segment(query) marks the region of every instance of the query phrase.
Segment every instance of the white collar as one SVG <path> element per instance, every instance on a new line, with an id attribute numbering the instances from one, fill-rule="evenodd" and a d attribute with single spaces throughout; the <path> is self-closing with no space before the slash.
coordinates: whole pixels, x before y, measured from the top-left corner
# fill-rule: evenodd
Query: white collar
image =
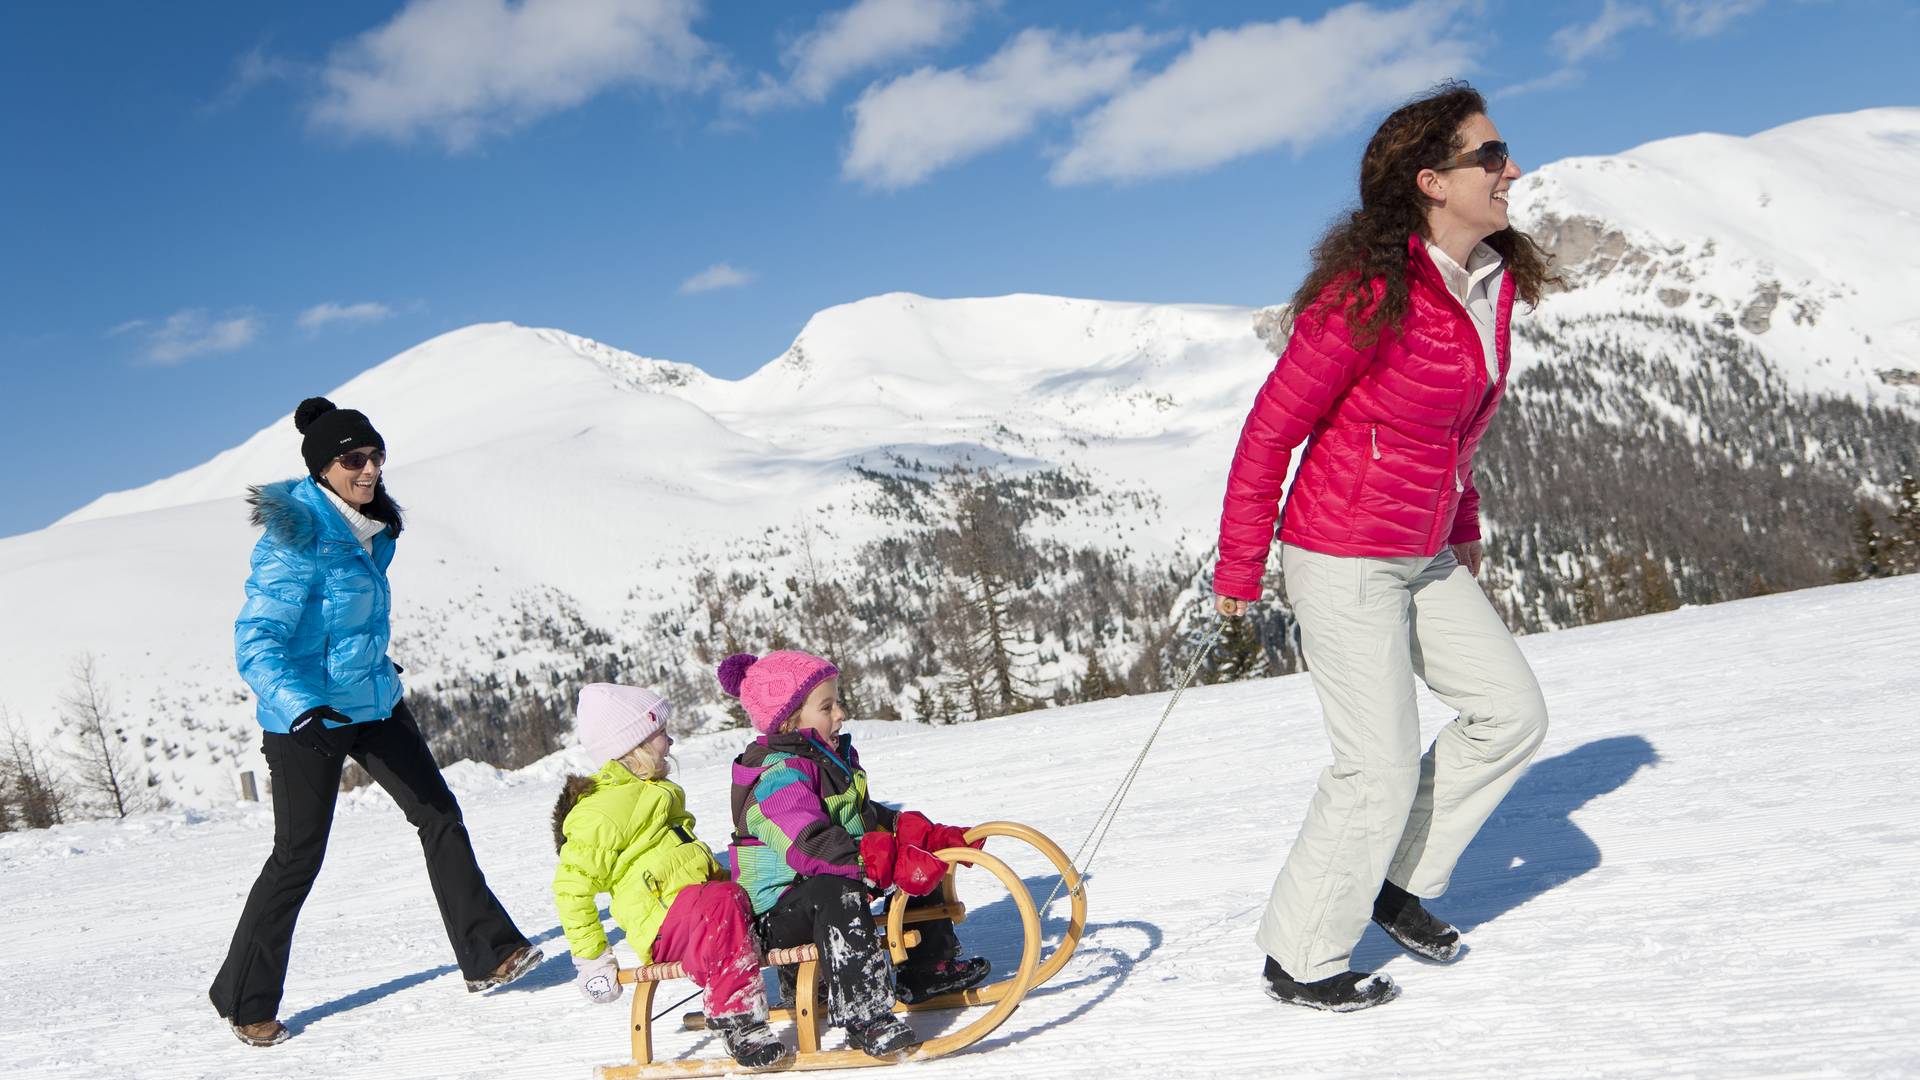
<path id="1" fill-rule="evenodd" d="M 1430 240 L 1425 240 L 1425 247 L 1450 290 L 1464 302 L 1478 283 L 1501 269 L 1504 263 L 1499 253 L 1482 241 L 1470 252 L 1466 267 L 1461 267 L 1441 248 Z"/>
<path id="2" fill-rule="evenodd" d="M 387 528 L 385 523 L 369 518 L 360 512 L 338 495 L 328 484 L 321 480 L 316 480 L 317 485 L 334 507 L 339 511 L 360 544 L 370 551 L 372 538 Z"/>

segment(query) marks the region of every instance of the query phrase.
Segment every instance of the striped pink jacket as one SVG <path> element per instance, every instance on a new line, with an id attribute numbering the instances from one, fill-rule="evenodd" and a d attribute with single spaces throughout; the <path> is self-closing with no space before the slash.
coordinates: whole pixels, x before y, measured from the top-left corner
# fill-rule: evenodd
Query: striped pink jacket
<path id="1" fill-rule="evenodd" d="M 1304 441 L 1305 451 L 1288 494 L 1279 532 L 1282 542 L 1330 555 L 1387 557 L 1436 555 L 1445 545 L 1480 539 L 1477 492 L 1473 483 L 1472 458 L 1505 390 L 1510 365 L 1509 330 L 1516 285 L 1511 274 L 1503 275 L 1496 312 L 1495 337 L 1499 377 L 1490 395 L 1480 337 L 1463 305 L 1449 292 L 1419 236 L 1409 238 L 1409 311 L 1398 332 L 1383 331 L 1369 348 L 1356 348 L 1334 286 L 1300 314 L 1284 352 L 1255 399 L 1232 460 L 1222 514 L 1214 590 L 1224 596 L 1257 600 L 1292 451 Z"/>

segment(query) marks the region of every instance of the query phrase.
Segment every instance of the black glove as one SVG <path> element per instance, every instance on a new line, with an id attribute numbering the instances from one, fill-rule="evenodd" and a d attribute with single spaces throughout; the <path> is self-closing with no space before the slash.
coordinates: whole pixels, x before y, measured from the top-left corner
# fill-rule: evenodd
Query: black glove
<path id="1" fill-rule="evenodd" d="M 296 717 L 288 733 L 300 745 L 317 753 L 332 756 L 344 755 L 351 741 L 346 728 L 328 728 L 323 720 L 343 725 L 352 724 L 351 718 L 328 706 L 320 706 L 306 711 Z"/>

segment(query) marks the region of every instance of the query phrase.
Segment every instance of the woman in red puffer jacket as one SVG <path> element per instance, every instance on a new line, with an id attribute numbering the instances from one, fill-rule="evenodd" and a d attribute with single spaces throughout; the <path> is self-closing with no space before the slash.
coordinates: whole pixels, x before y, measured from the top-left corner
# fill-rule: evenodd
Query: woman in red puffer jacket
<path id="1" fill-rule="evenodd" d="M 1443 894 L 1459 855 L 1535 755 L 1547 727 L 1544 700 L 1526 660 L 1474 579 L 1483 560 L 1473 456 L 1507 386 L 1510 315 L 1516 297 L 1534 305 L 1551 280 L 1546 259 L 1528 236 L 1508 226 L 1507 190 L 1520 174 L 1476 90 L 1449 82 L 1389 115 L 1371 139 L 1361 162 L 1361 206 L 1332 227 L 1315 247 L 1311 271 L 1292 300 L 1290 341 L 1254 402 L 1229 471 L 1214 584 L 1219 612 L 1237 618 L 1258 598 L 1278 512 L 1282 573 L 1335 752 L 1274 888 L 1258 932 L 1269 993 L 1287 1003 L 1343 1012 L 1382 1004 L 1400 992 L 1390 978 L 1347 970 L 1350 954 L 1370 918 L 1415 954 L 1444 963 L 1459 955 L 1460 934 L 1419 903 Z M 1422 754 L 1415 693 L 1416 677 L 1459 714 Z M 1305 446 L 1289 491 L 1286 480 L 1293 450 Z"/>

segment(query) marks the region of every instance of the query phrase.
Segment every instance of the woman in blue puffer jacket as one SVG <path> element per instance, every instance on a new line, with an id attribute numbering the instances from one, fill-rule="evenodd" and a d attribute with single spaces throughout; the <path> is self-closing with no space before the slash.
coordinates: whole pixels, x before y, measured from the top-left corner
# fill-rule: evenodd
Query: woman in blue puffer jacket
<path id="1" fill-rule="evenodd" d="M 477 865 L 460 810 L 404 701 L 399 669 L 388 657 L 390 601 L 386 573 L 401 526 L 401 512 L 381 483 L 386 444 L 362 413 L 337 408 L 325 398 L 308 398 L 294 413 L 309 477 L 251 488 L 252 521 L 265 530 L 252 555 L 245 602 L 234 627 L 238 671 L 256 694 L 275 819 L 273 849 L 248 898 L 209 998 L 243 1043 L 270 1047 L 290 1037 L 278 1017 L 295 920 L 321 866 L 345 760 L 355 760 L 393 797 L 419 834 L 443 923 L 470 991 L 490 990 L 527 974 L 544 958 L 515 926 L 486 883 Z"/>

